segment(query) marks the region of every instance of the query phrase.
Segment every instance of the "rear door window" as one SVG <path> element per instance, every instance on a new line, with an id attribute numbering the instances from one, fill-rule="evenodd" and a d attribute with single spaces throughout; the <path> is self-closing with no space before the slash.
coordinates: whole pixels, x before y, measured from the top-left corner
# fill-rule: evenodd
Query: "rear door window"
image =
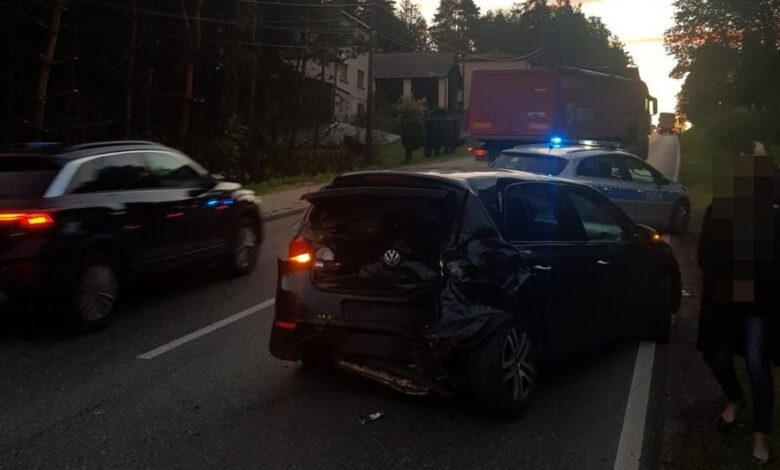
<path id="1" fill-rule="evenodd" d="M 1 156 L 0 161 L 0 199 L 18 199 L 42 197 L 61 168 L 51 160 L 39 157 L 15 156 Z"/>
<path id="2" fill-rule="evenodd" d="M 620 165 L 618 158 L 612 155 L 604 155 L 600 156 L 584 158 L 578 165 L 577 170 L 577 175 L 581 176 L 620 180 L 625 180 L 626 176 Z"/>
<path id="3" fill-rule="evenodd" d="M 133 153 L 100 157 L 83 163 L 76 174 L 70 186 L 70 193 L 83 193 L 108 192 L 134 190 L 153 188 L 155 186 L 149 170 L 140 154 L 131 154 Z"/>
<path id="4" fill-rule="evenodd" d="M 172 155 L 163 153 L 147 153 L 146 157 L 152 173 L 160 186 L 164 188 L 194 188 L 199 186 L 202 181 L 201 175 L 191 166 L 185 161 Z"/>
<path id="5" fill-rule="evenodd" d="M 504 152 L 498 156 L 496 160 L 492 165 L 493 168 L 506 169 L 548 175 L 557 175 L 561 173 L 568 163 L 568 160 L 553 156 L 512 152 Z"/>
<path id="6" fill-rule="evenodd" d="M 648 165 L 633 158 L 624 158 L 625 165 L 630 177 L 633 182 L 643 184 L 654 184 L 656 181 L 656 172 Z"/>

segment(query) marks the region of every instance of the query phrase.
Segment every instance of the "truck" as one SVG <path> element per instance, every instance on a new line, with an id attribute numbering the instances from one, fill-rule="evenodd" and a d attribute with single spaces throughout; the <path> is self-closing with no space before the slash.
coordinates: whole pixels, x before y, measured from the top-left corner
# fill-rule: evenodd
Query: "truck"
<path id="1" fill-rule="evenodd" d="M 675 113 L 664 112 L 659 114 L 657 132 L 660 134 L 674 134 L 676 131 L 675 124 L 676 126 L 676 117 Z"/>
<path id="2" fill-rule="evenodd" d="M 625 148 L 646 159 L 649 147 L 649 135 L 652 129 L 651 116 L 657 114 L 657 100 L 649 94 L 647 85 L 641 80 L 637 69 L 632 68 L 615 71 L 598 71 L 567 67 L 519 70 L 478 70 L 474 72 L 470 95 L 466 106 L 465 133 L 477 159 L 488 158 L 491 162 L 502 150 L 523 144 L 544 142 L 553 139 L 606 141 Z"/>

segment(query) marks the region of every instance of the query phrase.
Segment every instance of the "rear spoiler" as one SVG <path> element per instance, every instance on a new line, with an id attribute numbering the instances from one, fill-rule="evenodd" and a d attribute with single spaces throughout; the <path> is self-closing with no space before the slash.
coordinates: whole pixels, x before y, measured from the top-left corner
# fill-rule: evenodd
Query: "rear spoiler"
<path id="1" fill-rule="evenodd" d="M 325 199 L 351 196 L 366 195 L 399 197 L 445 199 L 448 195 L 448 191 L 440 189 L 412 188 L 408 187 L 379 186 L 357 186 L 353 187 L 349 187 L 325 189 L 315 192 L 304 194 L 300 199 L 312 202 Z"/>

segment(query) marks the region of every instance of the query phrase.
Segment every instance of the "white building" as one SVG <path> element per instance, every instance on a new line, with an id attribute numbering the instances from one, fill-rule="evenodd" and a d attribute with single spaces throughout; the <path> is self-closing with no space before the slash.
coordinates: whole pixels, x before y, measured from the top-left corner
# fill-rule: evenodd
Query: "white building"
<path id="1" fill-rule="evenodd" d="M 306 75 L 309 79 L 321 81 L 333 87 L 333 118 L 338 121 L 345 122 L 351 122 L 364 113 L 366 108 L 368 80 L 368 55 L 363 53 L 353 57 L 348 57 L 342 61 L 323 64 L 315 61 L 307 62 Z"/>

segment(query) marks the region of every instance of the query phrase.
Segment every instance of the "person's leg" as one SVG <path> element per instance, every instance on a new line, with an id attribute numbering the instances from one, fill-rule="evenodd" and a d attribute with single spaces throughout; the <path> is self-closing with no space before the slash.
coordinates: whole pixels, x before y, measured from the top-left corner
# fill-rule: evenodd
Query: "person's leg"
<path id="1" fill-rule="evenodd" d="M 767 349 L 767 335 L 765 319 L 760 317 L 750 317 L 745 319 L 745 359 L 746 367 L 751 386 L 751 393 L 753 405 L 754 456 L 760 460 L 766 460 L 769 456 L 766 440 L 766 435 L 772 431 L 772 416 L 774 393 L 774 387 L 770 360 Z"/>
<path id="2" fill-rule="evenodd" d="M 734 366 L 733 361 L 735 350 L 735 328 L 723 328 L 723 335 L 720 339 L 719 347 L 714 353 L 705 357 L 705 359 L 713 374 L 726 395 L 727 399 L 727 404 L 723 412 L 723 420 L 728 423 L 733 422 L 739 409 L 740 404 L 744 401 L 743 393 Z"/>

